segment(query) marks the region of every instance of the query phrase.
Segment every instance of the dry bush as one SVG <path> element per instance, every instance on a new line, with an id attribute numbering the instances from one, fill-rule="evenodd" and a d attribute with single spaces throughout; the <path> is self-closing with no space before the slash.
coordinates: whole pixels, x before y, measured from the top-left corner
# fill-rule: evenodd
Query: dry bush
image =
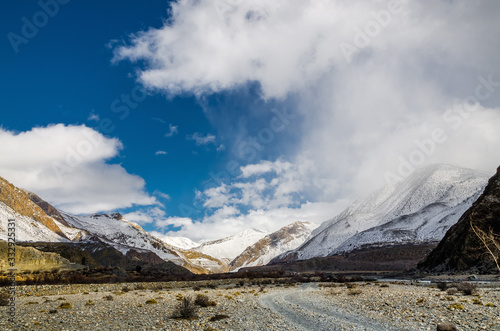
<path id="1" fill-rule="evenodd" d="M 145 289 L 144 285 L 140 284 L 139 284 L 134 288 L 137 290 L 145 290 Z"/>
<path id="2" fill-rule="evenodd" d="M 124 292 L 126 293 L 132 290 L 127 286 L 125 286 L 122 288 L 122 292 Z"/>
<path id="3" fill-rule="evenodd" d="M 184 297 L 179 303 L 174 310 L 173 315 L 172 313 L 172 318 L 189 319 L 193 319 L 197 317 L 197 308 L 192 299 L 192 298 L 188 297 Z"/>
<path id="4" fill-rule="evenodd" d="M 197 305 L 203 307 L 215 306 L 218 304 L 214 301 L 210 300 L 208 296 L 202 294 L 198 294 L 194 302 Z"/>
<path id="5" fill-rule="evenodd" d="M 331 290 L 326 293 L 329 295 L 338 295 L 342 293 L 342 292 L 337 290 L 331 289 L 329 289 Z"/>
<path id="6" fill-rule="evenodd" d="M 193 289 L 193 291 L 200 291 L 201 289 L 201 287 L 199 286 L 195 286 L 191 289 Z"/>
<path id="7" fill-rule="evenodd" d="M 215 315 L 209 319 L 210 321 L 215 322 L 213 321 L 217 321 L 228 318 L 230 317 L 227 315 L 221 314 L 217 314 Z"/>
<path id="8" fill-rule="evenodd" d="M 71 309 L 72 307 L 72 305 L 68 302 L 64 302 L 62 303 L 57 307 L 60 309 Z"/>
<path id="9" fill-rule="evenodd" d="M 347 282 L 349 283 L 345 283 L 345 286 L 349 289 L 353 289 L 357 287 L 357 284 L 351 283 Z"/>
<path id="10" fill-rule="evenodd" d="M 360 295 L 362 292 L 362 290 L 358 289 L 350 289 L 349 291 L 349 295 Z"/>
<path id="11" fill-rule="evenodd" d="M 109 296 L 104 296 L 103 299 L 108 301 L 112 301 L 114 299 L 112 295 L 107 295 Z"/>
<path id="12" fill-rule="evenodd" d="M 477 293 L 477 285 L 472 283 L 466 282 L 461 283 L 457 284 L 457 289 L 463 293 L 465 295 L 473 295 Z"/>
<path id="13" fill-rule="evenodd" d="M 436 287 L 442 291 L 446 291 L 448 288 L 448 283 L 446 282 L 437 282 L 436 285 Z"/>
<path id="14" fill-rule="evenodd" d="M 446 293 L 449 295 L 454 295 L 458 293 L 459 292 L 457 288 L 456 287 L 452 287 L 452 288 L 447 289 Z"/>
<path id="15" fill-rule="evenodd" d="M 1 293 L 0 296 L 0 306 L 5 306 L 9 305 L 10 300 L 10 296 L 6 293 Z"/>

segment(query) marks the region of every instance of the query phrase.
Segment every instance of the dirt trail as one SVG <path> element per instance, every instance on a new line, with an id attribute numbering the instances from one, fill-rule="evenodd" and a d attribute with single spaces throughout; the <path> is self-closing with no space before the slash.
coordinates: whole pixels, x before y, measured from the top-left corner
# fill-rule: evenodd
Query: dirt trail
<path id="1" fill-rule="evenodd" d="M 372 331 L 399 330 L 404 330 L 400 327 L 395 327 L 383 322 L 370 320 L 359 314 L 363 312 L 350 312 L 343 310 L 341 311 L 329 303 L 328 300 L 318 293 L 318 289 L 316 285 L 312 284 L 305 284 L 297 288 L 282 292 L 276 292 L 261 297 L 260 301 L 262 305 L 273 310 L 278 313 L 285 319 L 296 326 L 298 329 L 307 330 L 368 330 Z"/>

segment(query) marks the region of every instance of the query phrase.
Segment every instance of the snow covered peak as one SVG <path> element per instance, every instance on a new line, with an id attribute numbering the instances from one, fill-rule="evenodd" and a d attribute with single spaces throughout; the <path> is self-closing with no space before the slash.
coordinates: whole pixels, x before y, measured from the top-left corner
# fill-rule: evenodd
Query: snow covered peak
<path id="1" fill-rule="evenodd" d="M 487 175 L 479 172 L 450 165 L 432 165 L 419 169 L 403 181 L 387 185 L 373 193 L 356 201 L 339 215 L 330 220 L 323 223 L 312 233 L 311 238 L 295 251 L 298 258 L 303 259 L 318 256 L 325 256 L 331 253 L 344 242 L 356 234 L 398 219 L 402 221 L 406 216 L 413 215 L 412 223 L 421 225 L 437 215 L 447 220 L 447 224 L 458 219 L 449 218 L 449 213 L 457 213 L 460 209 L 451 210 L 457 206 L 472 203 L 471 198 L 476 197 L 481 193 L 488 179 Z M 431 229 L 427 229 L 428 233 L 436 233 Z M 438 219 L 433 220 L 439 224 Z"/>
<path id="2" fill-rule="evenodd" d="M 161 240 L 167 244 L 176 247 L 187 250 L 187 249 L 191 249 L 196 247 L 200 245 L 199 243 L 195 242 L 190 239 L 186 237 L 173 236 L 169 236 L 154 232 L 153 235 L 154 235 Z"/>
<path id="3" fill-rule="evenodd" d="M 200 246 L 194 249 L 195 250 L 214 257 L 225 260 L 229 262 L 231 261 L 244 251 L 247 247 L 253 244 L 268 234 L 268 232 L 251 228 L 252 229 L 247 229 L 231 236 L 216 240 L 203 242 Z"/>

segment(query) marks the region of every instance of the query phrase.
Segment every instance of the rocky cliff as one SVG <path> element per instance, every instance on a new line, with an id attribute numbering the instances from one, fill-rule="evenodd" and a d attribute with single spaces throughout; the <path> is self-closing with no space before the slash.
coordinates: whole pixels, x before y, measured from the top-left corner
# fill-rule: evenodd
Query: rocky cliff
<path id="1" fill-rule="evenodd" d="M 437 272 L 448 271 L 467 271 L 479 273 L 491 273 L 500 272 L 498 268 L 498 261 L 500 253 L 500 166 L 496 174 L 489 180 L 488 184 L 483 193 L 471 207 L 462 216 L 457 223 L 450 228 L 438 246 L 434 249 L 423 263 L 419 264 L 418 268 Z"/>

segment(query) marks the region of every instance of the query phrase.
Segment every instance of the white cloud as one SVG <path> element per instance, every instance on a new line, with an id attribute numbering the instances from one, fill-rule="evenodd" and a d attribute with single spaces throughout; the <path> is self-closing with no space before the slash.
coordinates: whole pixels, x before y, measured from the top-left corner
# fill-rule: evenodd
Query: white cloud
<path id="1" fill-rule="evenodd" d="M 161 155 L 167 155 L 167 152 L 166 151 L 158 150 L 160 151 L 156 151 L 155 154 L 156 156 Z"/>
<path id="2" fill-rule="evenodd" d="M 158 190 L 155 190 L 153 193 L 153 194 L 162 198 L 166 200 L 170 200 L 171 198 L 171 196 L 170 195 L 165 193 Z"/>
<path id="3" fill-rule="evenodd" d="M 141 177 L 130 174 L 120 165 L 106 162 L 119 154 L 122 144 L 117 138 L 108 138 L 88 127 L 58 124 L 45 127 L 37 127 L 25 132 L 17 133 L 0 129 L 0 175 L 19 187 L 25 188 L 36 193 L 59 208 L 72 213 L 90 213 L 102 211 L 108 211 L 138 205 L 156 204 L 156 199 L 150 196 L 145 190 L 145 182 Z"/>
<path id="4" fill-rule="evenodd" d="M 165 137 L 171 137 L 176 134 L 178 133 L 178 126 L 175 126 L 171 124 L 169 124 L 169 132 L 165 134 Z"/>
<path id="5" fill-rule="evenodd" d="M 195 133 L 187 137 L 188 140 L 192 140 L 195 141 L 196 145 L 201 146 L 199 145 L 204 145 L 211 144 L 215 143 L 215 139 L 216 139 L 215 135 L 209 134 L 208 134 L 204 136 L 201 134 L 197 132 L 195 132 Z"/>
<path id="6" fill-rule="evenodd" d="M 227 188 L 229 203 L 252 203 L 248 215 L 254 215 L 260 207 L 272 203 L 280 210 L 295 201 L 293 195 L 303 193 L 314 197 L 314 201 L 335 201 L 340 198 L 352 199 L 369 192 L 384 184 L 384 173 L 397 170 L 401 158 L 406 159 L 414 152 L 418 142 L 427 141 L 435 129 L 442 129 L 446 137 L 421 163 L 448 163 L 493 172 L 500 162 L 497 152 L 500 148 L 500 47 L 496 39 L 500 32 L 500 22 L 495 15 L 500 9 L 499 1 L 401 1 L 401 10 L 386 17 L 386 25 L 380 13 L 387 14 L 388 2 L 362 0 L 358 1 L 312 0 L 297 1 L 279 0 L 231 1 L 229 8 L 222 9 L 209 0 L 192 1 L 180 0 L 172 4 L 172 18 L 162 27 L 133 35 L 130 45 L 115 49 L 115 60 L 126 59 L 148 64 L 140 71 L 139 79 L 148 87 L 170 94 L 188 92 L 200 96 L 214 92 L 232 91 L 254 81 L 260 85 L 263 98 L 286 102 L 288 96 L 294 95 L 293 107 L 300 115 L 291 121 L 300 121 L 294 145 L 283 157 L 294 167 L 279 174 L 275 173 L 275 162 L 263 162 L 242 168 L 241 181 Z M 481 102 L 470 111 L 455 112 L 471 95 Z M 214 224 L 206 220 L 188 226 L 204 228 L 206 222 L 217 228 L 225 224 L 223 219 Z M 341 47 L 346 44 L 356 46 L 352 55 L 347 60 Z M 277 175 L 274 182 L 262 183 L 257 176 Z M 451 109 L 461 122 L 443 116 Z M 214 125 L 227 125 L 225 119 L 212 119 Z M 208 201 L 223 201 L 213 195 Z"/>
<path id="7" fill-rule="evenodd" d="M 88 118 L 87 117 L 87 121 L 94 121 L 98 122 L 100 120 L 100 116 L 99 115 L 94 113 L 95 112 L 91 112 Z"/>
<path id="8" fill-rule="evenodd" d="M 220 152 L 225 150 L 226 148 L 224 144 L 223 144 L 219 145 L 219 147 L 217 148 L 217 152 Z"/>
<path id="9" fill-rule="evenodd" d="M 255 175 L 259 175 L 271 172 L 275 172 L 279 174 L 286 170 L 290 169 L 292 165 L 288 162 L 280 161 L 282 160 L 278 160 L 274 162 L 268 161 L 261 161 L 256 164 L 251 164 L 244 166 L 240 169 L 242 173 L 240 177 L 247 178 Z"/>
<path id="10" fill-rule="evenodd" d="M 151 208 L 144 210 L 139 210 L 129 213 L 123 215 L 125 219 L 130 221 L 135 222 L 141 225 L 148 224 L 156 222 L 161 222 L 161 220 L 165 218 L 166 213 L 158 207 L 153 207 L 155 208 Z"/>

